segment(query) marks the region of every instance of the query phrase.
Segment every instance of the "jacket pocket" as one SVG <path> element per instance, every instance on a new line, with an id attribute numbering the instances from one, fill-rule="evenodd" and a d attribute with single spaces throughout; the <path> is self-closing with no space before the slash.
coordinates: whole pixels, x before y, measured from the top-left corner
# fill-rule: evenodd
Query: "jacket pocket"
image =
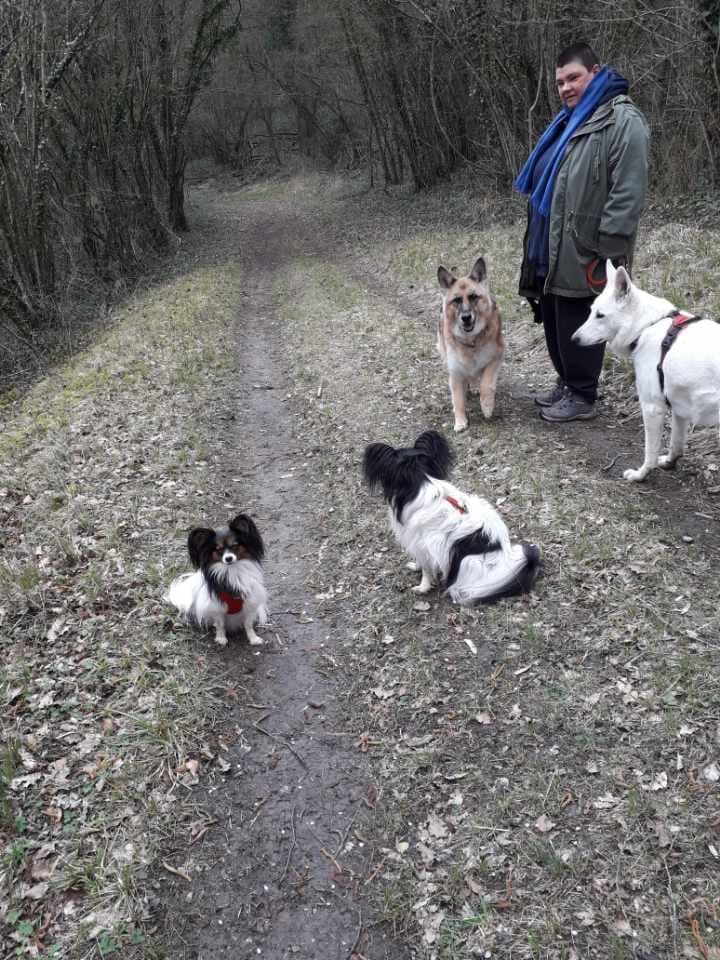
<path id="1" fill-rule="evenodd" d="M 586 255 L 591 254 L 596 255 L 599 253 L 598 246 L 598 235 L 601 218 L 597 216 L 586 215 L 575 212 L 572 223 L 572 236 L 576 247 L 580 253 Z"/>

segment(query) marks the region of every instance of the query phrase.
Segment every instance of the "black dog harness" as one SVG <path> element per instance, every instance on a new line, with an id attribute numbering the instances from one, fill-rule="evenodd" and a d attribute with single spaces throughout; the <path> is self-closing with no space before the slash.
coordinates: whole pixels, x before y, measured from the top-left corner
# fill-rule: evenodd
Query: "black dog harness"
<path id="1" fill-rule="evenodd" d="M 691 323 L 700 320 L 701 317 L 681 311 L 677 309 L 666 315 L 667 318 L 672 318 L 671 323 L 661 343 L 661 354 L 657 369 L 660 386 L 661 391 L 665 397 L 666 404 L 670 407 L 671 405 L 665 393 L 664 385 L 665 381 L 663 369 L 663 363 L 666 356 L 681 331 Z"/>

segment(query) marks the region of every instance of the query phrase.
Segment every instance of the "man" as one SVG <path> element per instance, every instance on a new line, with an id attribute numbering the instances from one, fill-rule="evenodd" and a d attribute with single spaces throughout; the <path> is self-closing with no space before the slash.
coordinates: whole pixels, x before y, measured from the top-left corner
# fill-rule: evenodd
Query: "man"
<path id="1" fill-rule="evenodd" d="M 604 344 L 587 349 L 572 343 L 571 336 L 587 318 L 593 300 L 605 284 L 605 260 L 631 265 L 639 218 L 645 202 L 647 183 L 648 128 L 645 119 L 627 95 L 628 82 L 616 72 L 601 64 L 591 47 L 584 42 L 566 47 L 557 58 L 556 83 L 563 108 L 544 132 L 516 180 L 516 188 L 529 195 L 528 218 L 520 280 L 520 294 L 530 301 L 536 321 L 543 323 L 548 352 L 558 377 L 553 388 L 534 397 L 543 418 L 554 423 L 596 417 L 597 386 L 604 355 Z"/>

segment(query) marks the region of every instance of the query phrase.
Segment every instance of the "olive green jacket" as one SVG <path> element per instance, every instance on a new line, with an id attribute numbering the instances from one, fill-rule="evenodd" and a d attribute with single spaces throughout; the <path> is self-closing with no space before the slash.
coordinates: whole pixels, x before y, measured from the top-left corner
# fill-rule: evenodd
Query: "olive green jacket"
<path id="1" fill-rule="evenodd" d="M 604 278 L 605 259 L 623 258 L 631 264 L 639 218 L 646 200 L 649 130 L 644 117 L 627 95 L 619 95 L 601 106 L 570 139 L 555 181 L 549 221 L 549 268 L 543 291 L 539 290 L 524 255 L 520 281 L 520 294 L 536 299 L 543 292 L 571 298 L 588 297 L 600 292 Z M 591 286 L 589 276 L 596 281 Z"/>

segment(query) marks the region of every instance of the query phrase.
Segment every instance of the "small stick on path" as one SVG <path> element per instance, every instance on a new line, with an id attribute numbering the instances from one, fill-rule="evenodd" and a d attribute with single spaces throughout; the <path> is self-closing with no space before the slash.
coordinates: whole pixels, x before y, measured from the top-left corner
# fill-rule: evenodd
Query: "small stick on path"
<path id="1" fill-rule="evenodd" d="M 277 882 L 279 887 L 281 886 L 285 879 L 288 870 L 292 855 L 296 845 L 296 832 L 295 825 L 296 807 L 293 806 L 291 818 L 292 840 L 284 868 L 282 874 Z"/>
<path id="2" fill-rule="evenodd" d="M 290 743 L 284 738 L 272 733 L 259 725 L 259 721 L 252 724 L 254 729 L 272 739 L 277 741 L 287 748 L 296 758 L 305 771 L 308 772 L 308 767 L 305 761 Z"/>
<path id="3" fill-rule="evenodd" d="M 363 929 L 362 913 L 363 912 L 359 911 L 359 923 L 357 935 L 349 952 L 348 956 L 348 960 L 352 960 L 353 957 L 357 956 L 356 951 L 360 941 L 362 935 Z"/>
<path id="4" fill-rule="evenodd" d="M 193 882 L 192 881 L 191 877 L 185 872 L 173 867 L 165 861 L 162 861 L 162 865 L 165 870 L 173 874 L 178 876 L 183 879 L 189 883 Z"/>

